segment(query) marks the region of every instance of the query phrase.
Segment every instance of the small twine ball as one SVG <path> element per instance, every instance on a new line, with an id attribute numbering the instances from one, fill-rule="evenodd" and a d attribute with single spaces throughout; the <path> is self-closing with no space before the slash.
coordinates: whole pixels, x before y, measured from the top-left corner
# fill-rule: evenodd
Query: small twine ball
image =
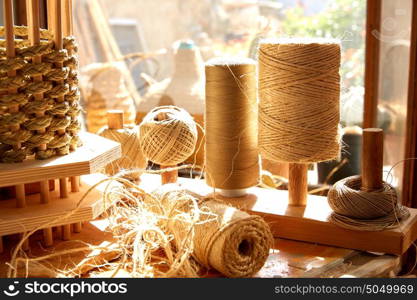
<path id="1" fill-rule="evenodd" d="M 101 136 L 120 143 L 122 150 L 122 157 L 119 159 L 109 164 L 105 168 L 105 173 L 112 176 L 123 170 L 136 169 L 145 169 L 147 165 L 147 161 L 141 150 L 137 126 L 129 125 L 124 125 L 123 129 L 110 129 L 106 126 L 101 129 L 98 133 Z M 137 180 L 142 172 L 137 171 L 124 175 L 124 177 L 133 180 Z"/>
<path id="2" fill-rule="evenodd" d="M 361 219 L 372 219 L 386 216 L 392 213 L 397 207 L 397 194 L 395 188 L 384 181 L 381 189 L 373 191 L 365 191 L 361 190 L 362 181 L 360 176 L 352 176 L 343 179 L 335 183 L 328 193 L 328 203 L 334 212 L 340 215 L 352 218 Z"/>
<path id="3" fill-rule="evenodd" d="M 174 166 L 183 162 L 192 155 L 196 146 L 198 136 L 196 123 L 190 114 L 183 109 L 175 106 L 161 106 L 153 109 L 145 116 L 139 127 L 140 144 L 143 153 L 151 162 L 166 166 Z"/>

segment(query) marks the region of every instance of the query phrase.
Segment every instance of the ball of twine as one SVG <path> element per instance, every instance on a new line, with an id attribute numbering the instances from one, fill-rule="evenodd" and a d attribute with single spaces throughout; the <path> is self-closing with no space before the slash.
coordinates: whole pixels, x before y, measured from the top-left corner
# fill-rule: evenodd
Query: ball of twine
<path id="1" fill-rule="evenodd" d="M 183 109 L 175 106 L 162 106 L 155 108 L 146 115 L 139 126 L 140 144 L 144 155 L 152 162 L 165 166 L 173 166 L 183 162 L 193 153 L 197 142 L 197 126 L 191 115 Z"/>
<path id="2" fill-rule="evenodd" d="M 400 220 L 409 217 L 409 211 L 398 202 L 397 192 L 394 187 L 384 181 L 381 189 L 372 191 L 365 191 L 361 190 L 362 181 L 360 176 L 352 176 L 343 179 L 335 183 L 328 193 L 328 203 L 334 212 L 330 217 L 330 221 L 344 228 L 360 230 L 381 230 L 398 226 Z"/>
<path id="3" fill-rule="evenodd" d="M 195 221 L 193 228 L 193 257 L 201 264 L 208 268 L 213 268 L 228 277 L 248 277 L 253 275 L 261 269 L 269 255 L 269 251 L 273 243 L 273 236 L 267 223 L 259 216 L 253 216 L 211 198 L 204 198 L 192 192 L 185 190 L 174 184 L 167 184 L 152 193 L 160 202 L 156 209 L 168 209 L 178 216 L 189 214 L 196 202 L 201 213 Z M 173 220 L 169 225 L 169 229 L 176 238 L 179 245 L 190 232 L 189 227 L 184 227 L 182 219 L 171 216 Z"/>
<path id="4" fill-rule="evenodd" d="M 137 126 L 125 125 L 122 129 L 109 129 L 107 126 L 102 128 L 98 133 L 101 136 L 120 143 L 122 150 L 122 154 L 121 158 L 109 164 L 105 168 L 105 173 L 112 176 L 123 170 L 136 169 L 145 169 L 147 165 L 147 161 L 141 150 L 140 141 L 138 134 L 138 130 Z M 133 180 L 137 180 L 142 173 L 139 171 L 128 172 L 124 177 Z"/>
<path id="5" fill-rule="evenodd" d="M 340 77 L 339 73 L 340 59 L 340 44 L 334 40 L 312 39 L 281 39 L 279 40 L 265 40 L 261 42 L 259 50 L 259 131 L 258 137 L 260 151 L 263 157 L 275 161 L 281 161 L 299 163 L 319 162 L 334 159 L 339 155 L 340 148 L 339 141 L 339 109 Z"/>

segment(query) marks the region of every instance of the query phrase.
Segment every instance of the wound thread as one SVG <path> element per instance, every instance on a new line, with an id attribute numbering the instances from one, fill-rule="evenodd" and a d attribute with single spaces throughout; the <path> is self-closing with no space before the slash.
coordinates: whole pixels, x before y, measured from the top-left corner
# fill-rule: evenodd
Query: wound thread
<path id="1" fill-rule="evenodd" d="M 206 65 L 206 96 L 205 127 L 206 137 L 205 148 L 206 178 L 207 184 L 215 188 L 231 190 L 248 188 L 257 184 L 259 177 L 259 158 L 257 144 L 257 114 L 256 91 L 256 63 L 250 59 L 227 59 L 217 58 L 209 61 Z"/>
<path id="2" fill-rule="evenodd" d="M 339 73 L 340 59 L 340 44 L 333 40 L 313 39 L 281 39 L 261 41 L 259 52 L 259 147 L 262 157 L 276 161 L 295 163 L 305 163 L 325 161 L 338 157 L 340 151 L 339 134 L 339 109 L 340 77 Z"/>

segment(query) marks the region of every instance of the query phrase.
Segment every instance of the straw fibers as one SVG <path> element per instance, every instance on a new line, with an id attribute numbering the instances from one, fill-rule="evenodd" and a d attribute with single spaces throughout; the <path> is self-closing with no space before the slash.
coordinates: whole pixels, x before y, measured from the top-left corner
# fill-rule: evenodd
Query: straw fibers
<path id="1" fill-rule="evenodd" d="M 120 143 L 122 150 L 122 154 L 121 158 L 107 165 L 105 169 L 105 173 L 112 176 L 124 170 L 133 169 L 142 169 L 147 167 L 147 161 L 141 150 L 140 141 L 138 134 L 138 127 L 133 125 L 125 125 L 120 129 L 112 129 L 105 126 L 96 134 Z M 138 180 L 141 173 L 139 172 L 129 172 L 126 176 L 127 179 Z"/>
<path id="2" fill-rule="evenodd" d="M 211 199 L 205 199 L 181 189 L 176 185 L 166 185 L 152 193 L 147 193 L 133 183 L 120 177 L 112 177 L 97 184 L 90 189 L 105 182 L 110 182 L 104 194 L 104 205 L 116 204 L 109 208 L 106 218 L 109 222 L 108 229 L 115 237 L 115 241 L 111 246 L 97 247 L 90 245 L 76 249 L 70 249 L 35 258 L 29 258 L 21 248 L 25 239 L 37 230 L 52 224 L 45 224 L 25 235 L 13 252 L 8 277 L 15 277 L 29 269 L 38 269 L 49 270 L 50 275 L 56 277 L 75 277 L 86 276 L 86 272 L 93 276 L 95 268 L 105 269 L 111 277 L 119 276 L 144 277 L 196 277 L 205 276 L 208 268 L 213 268 L 228 277 L 247 277 L 255 274 L 265 264 L 273 239 L 269 227 L 260 216 L 252 216 Z M 49 258 L 88 250 L 94 251 L 95 255 L 91 255 L 84 261 L 69 269 L 57 270 L 47 264 Z M 76 211 L 85 198 L 85 194 L 74 211 L 69 212 L 63 219 Z M 123 183 L 124 187 L 110 184 L 115 181 Z"/>

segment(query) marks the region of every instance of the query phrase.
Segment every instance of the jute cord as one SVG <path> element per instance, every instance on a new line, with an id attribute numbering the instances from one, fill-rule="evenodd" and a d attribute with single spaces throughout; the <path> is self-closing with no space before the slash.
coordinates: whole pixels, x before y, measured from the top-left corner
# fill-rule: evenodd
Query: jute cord
<path id="1" fill-rule="evenodd" d="M 305 41 L 296 39 L 292 40 L 265 41 L 260 44 L 259 57 L 259 148 L 263 157 L 276 161 L 282 161 L 296 163 L 320 162 L 336 158 L 340 152 L 338 127 L 339 119 L 339 104 L 340 82 L 339 68 L 340 64 L 340 45 L 331 41 Z"/>
<path id="2" fill-rule="evenodd" d="M 41 44 L 32 46 L 27 39 L 28 33 L 27 27 L 17 26 L 14 27 L 16 51 L 16 57 L 11 59 L 7 58 L 4 39 L 0 42 L 0 107 L 7 108 L 5 113 L 0 114 L 0 143 L 4 151 L 0 152 L 0 162 L 10 163 L 23 161 L 27 156 L 34 154 L 36 159 L 45 159 L 57 155 L 64 155 L 76 149 L 80 144 L 78 133 L 80 126 L 77 118 L 81 109 L 79 102 L 78 80 L 76 51 L 77 47 L 74 37 L 64 37 L 63 50 L 55 50 L 51 32 L 41 29 Z M 44 93 L 44 99 L 35 101 L 33 94 Z M 35 56 L 42 56 L 42 63 L 36 63 L 32 61 Z M 10 88 L 18 89 L 16 94 L 6 94 Z M 7 72 L 16 71 L 16 77 L 7 77 Z M 43 81 L 34 81 L 32 77 L 42 75 Z M 4 27 L 0 27 L 0 37 L 5 35 Z M 37 148 L 46 143 L 46 150 L 41 150 Z M 63 63 L 63 67 L 59 68 L 54 65 L 58 63 Z M 65 97 L 63 102 L 58 101 L 58 97 Z M 65 134 L 58 134 L 58 131 L 64 131 Z"/>
<path id="3" fill-rule="evenodd" d="M 116 141 L 120 143 L 122 148 L 122 157 L 119 159 L 107 165 L 105 169 L 106 174 L 113 176 L 123 170 L 138 169 L 142 169 L 146 167 L 147 161 L 143 154 L 141 150 L 140 144 L 140 140 L 138 134 L 138 127 L 131 125 L 126 125 L 121 129 L 112 129 L 105 127 L 101 129 L 98 133 L 99 135 L 112 140 Z M 139 172 L 135 173 L 129 172 L 128 178 L 133 180 L 137 180 L 141 173 Z"/>
<path id="4" fill-rule="evenodd" d="M 173 166 L 183 162 L 192 155 L 195 149 L 197 141 L 197 126 L 191 115 L 183 109 L 173 106 L 161 106 L 153 109 L 145 116 L 139 127 L 139 132 L 141 148 L 145 156 L 152 162 L 165 166 Z M 161 114 L 165 117 L 160 118 Z"/>
<path id="5" fill-rule="evenodd" d="M 329 218 L 330 221 L 344 228 L 356 230 L 373 231 L 384 230 L 390 228 L 395 228 L 399 226 L 401 220 L 407 219 L 410 215 L 409 210 L 399 203 L 395 188 L 389 184 L 385 182 L 380 190 L 370 191 L 365 191 L 361 190 L 361 176 L 352 176 L 341 180 L 333 185 L 328 194 L 328 201 L 330 206 L 334 211 Z"/>
<path id="6" fill-rule="evenodd" d="M 23 266 L 26 275 L 29 267 L 41 267 L 55 277 L 80 276 L 95 267 L 94 262 L 100 262 L 112 271 L 112 277 L 124 270 L 134 277 L 193 277 L 204 275 L 204 266 L 216 269 L 228 277 L 245 277 L 253 275 L 262 267 L 268 256 L 273 239 L 268 226 L 260 217 L 249 215 L 209 198 L 202 198 L 175 185 L 167 185 L 151 194 L 145 192 L 133 183 L 118 176 L 105 179 L 92 186 L 79 201 L 74 209 L 53 222 L 48 222 L 25 234 L 14 250 L 9 265 L 8 277 L 16 277 Z M 106 183 L 103 205 L 110 209 L 107 216 L 110 223 L 109 229 L 116 238 L 115 244 L 110 247 L 99 247 L 88 245 L 35 258 L 28 257 L 21 248 L 25 240 L 37 230 L 62 222 L 78 210 L 88 194 L 98 186 Z M 47 266 L 48 259 L 61 255 L 65 255 L 88 250 L 96 250 L 97 257 L 90 257 L 73 268 L 62 270 L 52 270 Z M 124 189 L 111 184 L 116 181 L 123 184 Z M 108 257 L 108 262 L 103 262 L 98 256 Z"/>

